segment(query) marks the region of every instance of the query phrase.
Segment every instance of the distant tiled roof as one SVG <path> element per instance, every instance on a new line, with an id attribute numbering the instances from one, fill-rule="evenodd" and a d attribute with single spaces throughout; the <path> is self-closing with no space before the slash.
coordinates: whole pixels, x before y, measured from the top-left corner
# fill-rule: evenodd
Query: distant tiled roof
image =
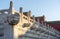
<path id="1" fill-rule="evenodd" d="M 43 18 L 43 16 L 37 16 L 39 17 L 35 17 L 36 22 L 37 20 L 38 19 L 42 20 Z M 33 19 L 33 17 L 29 17 L 32 19 Z"/>
<path id="2" fill-rule="evenodd" d="M 37 20 L 38 19 L 43 20 L 44 19 L 43 16 L 37 16 L 39 17 L 35 17 L 36 22 Z"/>
<path id="3" fill-rule="evenodd" d="M 48 21 L 44 23 L 53 24 L 60 24 L 60 21 Z"/>

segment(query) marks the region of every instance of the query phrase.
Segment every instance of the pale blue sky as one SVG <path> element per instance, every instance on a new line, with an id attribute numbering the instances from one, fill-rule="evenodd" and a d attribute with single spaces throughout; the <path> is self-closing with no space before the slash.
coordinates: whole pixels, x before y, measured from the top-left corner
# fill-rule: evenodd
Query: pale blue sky
<path id="1" fill-rule="evenodd" d="M 23 7 L 24 12 L 25 11 L 27 11 L 31 10 L 32 11 L 32 15 L 39 16 L 45 15 L 46 19 L 47 20 L 51 21 L 52 20 L 60 20 L 60 0 L 12 0 L 14 3 L 14 7 L 18 12 L 19 8 L 19 7 Z M 5 9 L 9 8 L 9 4 L 11 0 L 0 0 L 0 11 L 1 9 Z"/>

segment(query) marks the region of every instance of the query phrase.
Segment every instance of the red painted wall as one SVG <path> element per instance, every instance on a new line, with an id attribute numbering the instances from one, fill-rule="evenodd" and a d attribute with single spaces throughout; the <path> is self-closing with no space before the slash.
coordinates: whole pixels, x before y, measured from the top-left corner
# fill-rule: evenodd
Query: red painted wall
<path id="1" fill-rule="evenodd" d="M 52 23 L 54 24 L 48 24 L 53 27 L 59 31 L 60 31 L 60 24 L 56 24 Z M 41 16 L 39 20 L 40 22 L 41 24 L 43 22 L 44 24 L 45 20 L 45 17 L 43 15 L 42 18 Z"/>
<path id="2" fill-rule="evenodd" d="M 60 24 L 48 24 L 53 27 L 59 31 L 60 31 Z"/>

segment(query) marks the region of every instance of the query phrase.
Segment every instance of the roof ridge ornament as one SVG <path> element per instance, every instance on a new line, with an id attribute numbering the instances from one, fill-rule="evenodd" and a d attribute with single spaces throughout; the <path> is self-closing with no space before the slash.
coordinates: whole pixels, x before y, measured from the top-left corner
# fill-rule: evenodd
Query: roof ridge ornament
<path id="1" fill-rule="evenodd" d="M 10 6 L 9 10 L 11 11 L 8 11 L 12 14 L 14 14 L 14 6 L 13 1 L 10 1 Z"/>
<path id="2" fill-rule="evenodd" d="M 10 1 L 10 8 L 14 6 L 13 1 Z"/>

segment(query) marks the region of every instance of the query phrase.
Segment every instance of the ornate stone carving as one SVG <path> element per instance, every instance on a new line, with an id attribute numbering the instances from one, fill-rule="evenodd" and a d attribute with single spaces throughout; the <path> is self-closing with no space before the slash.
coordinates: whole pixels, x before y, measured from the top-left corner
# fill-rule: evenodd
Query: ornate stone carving
<path id="1" fill-rule="evenodd" d="M 16 14 L 11 14 L 10 17 L 9 15 L 7 19 L 9 24 L 11 25 L 15 25 L 19 22 L 20 16 L 18 13 L 14 13 Z"/>

